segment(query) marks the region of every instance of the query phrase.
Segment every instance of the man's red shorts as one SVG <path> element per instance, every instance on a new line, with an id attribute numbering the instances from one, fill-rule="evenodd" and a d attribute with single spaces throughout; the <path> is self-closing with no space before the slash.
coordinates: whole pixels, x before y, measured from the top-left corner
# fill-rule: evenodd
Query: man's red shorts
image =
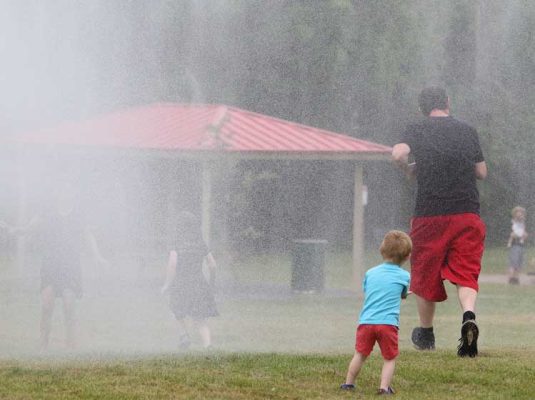
<path id="1" fill-rule="evenodd" d="M 373 349 L 375 342 L 378 342 L 381 352 L 384 359 L 389 360 L 394 359 L 399 354 L 398 345 L 398 327 L 391 325 L 382 325 L 362 324 L 357 327 L 355 350 L 365 356 L 369 356 Z"/>
<path id="2" fill-rule="evenodd" d="M 410 290 L 417 295 L 429 301 L 439 302 L 448 299 L 442 280 L 448 280 L 454 284 L 479 290 L 478 279 L 481 268 L 481 261 L 483 253 L 486 228 L 484 223 L 477 214 L 469 213 L 442 216 L 416 217 L 412 219 L 410 236 L 413 243 L 413 248 L 411 258 L 411 281 Z"/>

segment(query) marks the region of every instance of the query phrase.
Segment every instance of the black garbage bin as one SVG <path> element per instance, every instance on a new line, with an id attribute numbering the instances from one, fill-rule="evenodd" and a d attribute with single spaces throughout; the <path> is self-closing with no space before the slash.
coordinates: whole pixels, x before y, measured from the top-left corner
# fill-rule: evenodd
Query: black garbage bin
<path id="1" fill-rule="evenodd" d="M 324 288 L 325 277 L 324 275 L 325 253 L 327 242 L 326 240 L 319 240 L 308 239 L 304 240 L 293 240 L 292 265 L 292 271 L 291 286 L 292 290 L 302 292 L 321 292 Z"/>

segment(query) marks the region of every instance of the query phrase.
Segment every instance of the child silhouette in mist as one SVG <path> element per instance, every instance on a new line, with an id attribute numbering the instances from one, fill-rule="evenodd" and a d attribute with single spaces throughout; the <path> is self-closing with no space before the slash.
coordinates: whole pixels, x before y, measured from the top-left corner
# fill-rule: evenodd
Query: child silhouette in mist
<path id="1" fill-rule="evenodd" d="M 56 298 L 62 298 L 65 330 L 65 343 L 68 348 L 72 349 L 76 347 L 76 300 L 82 298 L 82 269 L 81 262 L 83 250 L 86 246 L 90 249 L 97 263 L 105 266 L 109 265 L 108 261 L 102 257 L 95 238 L 88 225 L 79 206 L 78 191 L 71 182 L 63 182 L 56 187 L 53 204 L 45 208 L 42 213 L 34 217 L 26 227 L 11 227 L 11 233 L 20 235 L 33 234 L 37 240 L 41 259 L 40 275 L 41 279 L 41 306 L 40 339 L 41 352 L 47 350 L 51 331 L 52 319 L 55 307 Z"/>
<path id="2" fill-rule="evenodd" d="M 394 394 L 394 391 L 390 385 L 393 377 L 395 366 L 395 360 L 398 354 L 398 339 L 399 319 L 401 299 L 406 298 L 409 293 L 410 274 L 400 266 L 408 260 L 412 250 L 412 243 L 410 237 L 403 232 L 393 230 L 386 234 L 380 247 L 380 251 L 384 261 L 383 263 L 367 271 L 363 282 L 364 302 L 359 318 L 359 323 L 356 334 L 355 352 L 349 366 L 345 383 L 339 387 L 343 390 L 355 390 L 355 380 L 367 358 L 373 349 L 376 341 L 379 345 L 384 361 L 382 370 L 380 387 L 377 394 L 384 395 Z"/>
<path id="3" fill-rule="evenodd" d="M 192 213 L 183 212 L 179 214 L 177 234 L 174 245 L 169 255 L 165 282 L 161 290 L 164 294 L 169 293 L 169 298 L 170 309 L 174 314 L 178 324 L 179 336 L 179 347 L 186 350 L 191 344 L 185 320 L 189 316 L 197 327 L 201 338 L 203 347 L 208 349 L 211 345 L 211 332 L 206 318 L 219 316 L 212 291 L 215 281 L 215 275 L 216 263 L 202 237 L 201 229 L 196 217 Z M 208 282 L 203 273 L 203 263 L 207 264 L 209 275 Z"/>

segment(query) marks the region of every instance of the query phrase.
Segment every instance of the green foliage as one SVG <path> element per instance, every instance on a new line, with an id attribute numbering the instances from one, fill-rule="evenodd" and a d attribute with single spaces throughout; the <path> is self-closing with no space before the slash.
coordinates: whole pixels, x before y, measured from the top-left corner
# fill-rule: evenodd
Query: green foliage
<path id="1" fill-rule="evenodd" d="M 27 30 L 24 43 L 35 80 L 51 82 L 45 89 L 34 88 L 26 73 L 13 99 L 32 98 L 39 111 L 53 96 L 61 117 L 72 114 L 90 115 L 130 105 L 162 101 L 221 103 L 233 105 L 387 144 L 394 144 L 407 121 L 419 117 L 415 99 L 422 87 L 431 83 L 445 85 L 450 94 L 453 114 L 478 128 L 490 171 L 489 180 L 482 185 L 483 214 L 488 221 L 490 241 L 499 241 L 508 222 L 505 211 L 519 203 L 528 207 L 528 224 L 535 213 L 530 204 L 535 192 L 531 171 L 535 168 L 531 150 L 535 147 L 535 94 L 532 88 L 535 81 L 535 48 L 533 44 L 534 2 L 522 0 L 500 1 L 440 0 L 326 0 L 265 2 L 261 0 L 193 1 L 173 2 L 158 0 L 147 3 L 116 3 L 99 0 L 77 7 L 52 7 L 41 10 L 30 5 L 10 6 L 15 26 L 18 21 Z M 411 194 L 398 183 L 387 182 L 383 187 L 393 187 L 399 207 L 391 212 L 408 221 Z M 22 108 L 23 120 L 32 112 Z M 16 43 L 21 39 L 7 35 Z"/>

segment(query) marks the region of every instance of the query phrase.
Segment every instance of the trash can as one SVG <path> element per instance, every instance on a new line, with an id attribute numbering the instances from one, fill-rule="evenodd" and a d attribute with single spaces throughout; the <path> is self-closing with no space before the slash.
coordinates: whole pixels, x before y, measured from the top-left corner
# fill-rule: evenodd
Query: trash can
<path id="1" fill-rule="evenodd" d="M 304 240 L 293 240 L 292 266 L 291 290 L 298 292 L 319 292 L 323 290 L 325 281 L 324 270 L 325 258 L 326 240 L 318 240 L 308 239 Z"/>

